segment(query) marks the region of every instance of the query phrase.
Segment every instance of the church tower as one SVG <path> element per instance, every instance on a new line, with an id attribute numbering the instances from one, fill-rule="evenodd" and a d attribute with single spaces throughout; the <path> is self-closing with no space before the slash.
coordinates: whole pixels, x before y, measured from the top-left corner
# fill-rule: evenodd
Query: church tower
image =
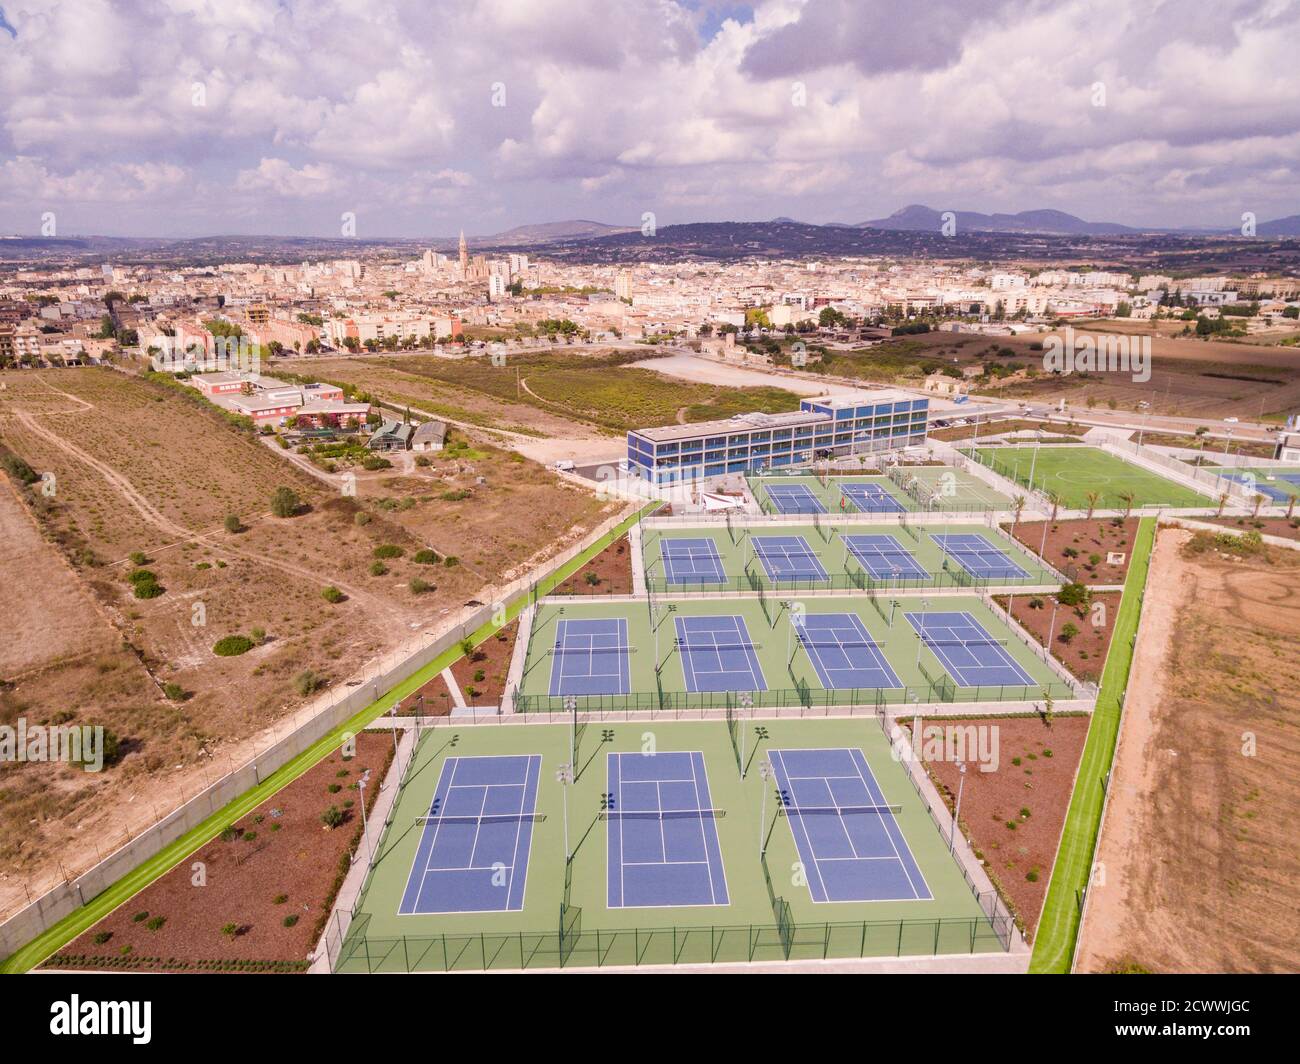
<path id="1" fill-rule="evenodd" d="M 460 233 L 459 244 L 459 261 L 462 277 L 468 276 L 468 251 L 466 239 L 462 228 Z"/>

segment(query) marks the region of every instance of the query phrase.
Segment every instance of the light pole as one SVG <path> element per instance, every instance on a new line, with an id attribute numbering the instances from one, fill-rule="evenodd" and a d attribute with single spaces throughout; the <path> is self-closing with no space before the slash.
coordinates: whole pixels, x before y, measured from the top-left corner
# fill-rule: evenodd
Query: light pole
<path id="1" fill-rule="evenodd" d="M 1050 654 L 1052 644 L 1052 640 L 1054 636 L 1054 627 L 1057 610 L 1059 606 L 1059 599 L 1054 599 L 1053 604 L 1053 608 L 1049 625 L 1049 631 L 1047 641 L 1047 648 Z"/>
<path id="2" fill-rule="evenodd" d="M 394 752 L 396 757 L 398 751 L 398 742 L 396 724 L 396 719 L 400 706 L 400 702 L 395 702 L 392 706 L 390 711 L 391 717 L 393 741 L 394 743 Z"/>
<path id="3" fill-rule="evenodd" d="M 1140 401 L 1139 408 L 1145 410 L 1142 423 L 1139 432 L 1138 442 L 1137 444 L 1140 449 L 1149 417 L 1151 405 L 1149 401 Z"/>
<path id="4" fill-rule="evenodd" d="M 892 631 L 894 624 L 895 613 L 896 609 L 899 605 L 899 600 L 895 598 L 891 600 L 890 607 L 889 627 Z"/>
<path id="5" fill-rule="evenodd" d="M 1029 475 L 1029 482 L 1028 486 L 1031 493 L 1034 491 L 1034 477 L 1039 449 L 1041 442 L 1042 431 L 1041 426 L 1035 428 L 1036 434 L 1035 448 L 1031 462 L 1031 467 Z"/>
<path id="6" fill-rule="evenodd" d="M 359 799 L 361 808 L 361 816 L 363 824 L 363 830 L 369 862 L 373 862 L 373 850 L 368 833 L 368 826 L 365 809 L 364 798 L 364 788 L 368 782 L 370 774 L 370 770 L 366 770 L 362 777 L 358 781 L 357 786 Z"/>
<path id="7" fill-rule="evenodd" d="M 967 768 L 965 762 L 958 762 L 959 774 L 959 788 L 954 810 L 950 835 L 950 854 L 955 847 L 955 837 L 958 830 L 960 807 Z"/>
<path id="8" fill-rule="evenodd" d="M 760 774 L 762 795 L 761 800 L 761 809 L 759 829 L 759 853 L 761 861 L 765 853 L 766 829 L 766 817 L 765 813 L 768 784 L 771 777 L 771 769 L 766 757 L 760 765 Z"/>
<path id="9" fill-rule="evenodd" d="M 576 724 L 577 704 L 576 697 L 572 696 L 567 696 L 564 701 L 564 709 L 571 714 L 570 720 L 571 726 L 571 756 L 570 767 L 576 764 Z"/>
<path id="10" fill-rule="evenodd" d="M 922 647 L 924 644 L 926 633 L 926 614 L 929 603 L 928 599 L 923 598 L 922 603 L 921 628 L 918 634 L 918 644 L 916 656 L 916 664 L 918 668 Z"/>
<path id="11" fill-rule="evenodd" d="M 564 846 L 566 857 L 566 866 L 571 862 L 572 856 L 569 839 L 569 825 L 567 795 L 569 785 L 573 780 L 573 772 L 571 764 L 560 765 L 555 774 L 556 781 L 561 785 L 562 796 Z"/>
<path id="12" fill-rule="evenodd" d="M 747 692 L 739 693 L 738 700 L 739 707 L 742 711 L 742 721 L 746 719 L 743 711 L 749 710 L 752 716 L 753 702 L 753 698 L 751 694 Z M 740 752 L 742 771 L 742 780 L 745 776 L 745 772 L 743 766 L 745 765 L 746 739 L 747 728 L 742 726 L 740 730 L 741 737 Z"/>

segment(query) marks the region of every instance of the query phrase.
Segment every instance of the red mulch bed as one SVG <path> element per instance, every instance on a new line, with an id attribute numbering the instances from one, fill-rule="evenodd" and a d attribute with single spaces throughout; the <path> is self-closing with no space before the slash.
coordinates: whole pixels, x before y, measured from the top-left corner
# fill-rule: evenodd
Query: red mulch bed
<path id="1" fill-rule="evenodd" d="M 1262 534 L 1295 540 L 1300 539 L 1300 517 L 1294 518 L 1295 524 L 1284 517 L 1226 517 L 1222 518 L 1203 518 L 1199 519 L 1235 530 L 1257 531 Z"/>
<path id="2" fill-rule="evenodd" d="M 371 772 L 367 795 L 375 794 L 394 755 L 389 733 L 362 732 L 356 738 L 356 756 L 346 760 L 338 750 L 242 819 L 226 839 L 214 839 L 100 921 L 44 964 L 45 968 L 168 971 L 290 972 L 305 970 L 363 830 L 356 798 L 355 781 L 369 768 Z M 344 821 L 333 829 L 322 825 L 321 814 L 332 805 L 344 812 Z M 205 885 L 195 885 L 195 863 L 204 865 Z M 148 924 L 161 917 L 164 923 L 152 930 Z M 222 931 L 228 924 L 237 929 L 233 936 Z M 289 928 L 283 925 L 288 917 L 297 917 Z"/>
<path id="3" fill-rule="evenodd" d="M 1080 680 L 1099 682 L 1119 610 L 1122 593 L 1108 591 L 1092 593 L 1091 603 L 1103 603 L 1104 610 L 1095 614 L 1090 606 L 1082 610 L 1064 605 L 1057 606 L 1051 653 Z M 1056 595 L 1023 594 L 1015 596 L 1011 608 L 1012 616 L 1042 644 L 1046 645 Z M 1061 637 L 1067 624 L 1073 624 L 1078 632 L 1067 640 Z M 1009 598 L 1003 595 L 993 597 L 1005 610 Z M 1036 600 L 1043 602 L 1042 608 L 1036 609 L 1029 604 Z M 1094 618 L 1103 622 L 1094 627 Z"/>
<path id="4" fill-rule="evenodd" d="M 500 705 L 505 692 L 507 676 L 518 630 L 517 619 L 477 646 L 471 655 L 458 659 L 450 668 L 467 703 L 471 705 Z"/>
<path id="5" fill-rule="evenodd" d="M 1138 527 L 1138 518 L 1118 519 L 1095 517 L 1091 519 L 1075 519 L 1049 522 L 1046 544 L 1041 555 L 1047 562 L 1079 582 L 1089 585 L 1121 585 L 1125 580 Z M 1017 522 L 1014 537 L 1037 555 L 1043 544 L 1044 522 Z M 1117 565 L 1107 564 L 1108 552 L 1119 552 L 1125 555 L 1124 563 Z M 1093 554 L 1100 555 L 1101 561 L 1093 566 L 1090 559 Z M 1078 557 L 1069 557 L 1064 552 L 1068 549 L 1078 551 Z"/>
<path id="6" fill-rule="evenodd" d="M 973 764 L 968 765 L 962 797 L 960 825 L 990 877 L 1014 913 L 1027 938 L 1032 939 L 1042 908 L 1090 720 L 1089 716 L 1055 716 L 1049 725 L 1041 717 L 926 719 L 925 727 L 948 724 L 989 726 L 998 728 L 998 771 L 983 773 Z M 926 767 L 951 810 L 961 776 L 955 762 L 927 761 Z"/>
<path id="7" fill-rule="evenodd" d="M 440 673 L 400 701 L 399 716 L 442 716 L 449 715 L 454 704 L 449 690 L 445 681 Z"/>
<path id="8" fill-rule="evenodd" d="M 631 594 L 633 589 L 630 545 L 625 535 L 609 545 L 579 570 L 560 584 L 551 594 L 559 595 Z"/>

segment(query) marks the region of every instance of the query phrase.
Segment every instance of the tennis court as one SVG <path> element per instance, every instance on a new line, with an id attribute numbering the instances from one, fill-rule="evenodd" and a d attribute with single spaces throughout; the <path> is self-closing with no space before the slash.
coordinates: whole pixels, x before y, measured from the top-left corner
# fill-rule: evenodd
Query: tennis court
<path id="1" fill-rule="evenodd" d="M 823 686 L 830 689 L 875 688 L 901 688 L 903 684 L 885 659 L 883 652 L 856 615 L 849 613 L 807 614 L 793 626 L 800 644 L 807 654 Z"/>
<path id="2" fill-rule="evenodd" d="M 1005 640 L 997 640 L 968 612 L 910 613 L 904 614 L 926 647 L 932 651 L 942 666 L 958 685 L 964 687 L 1032 685 L 1035 681 L 1009 653 Z"/>
<path id="3" fill-rule="evenodd" d="M 726 581 L 723 567 L 716 543 L 712 538 L 703 537 L 699 538 L 674 538 L 661 540 L 661 554 L 667 583 L 678 585 Z"/>
<path id="4" fill-rule="evenodd" d="M 767 481 L 763 487 L 779 514 L 802 514 L 827 513 L 826 507 L 807 485 L 800 484 L 775 484 Z"/>
<path id="5" fill-rule="evenodd" d="M 751 535 L 749 539 L 756 557 L 761 563 L 768 578 L 774 581 L 809 580 L 826 580 L 828 575 L 819 558 L 818 553 L 813 551 L 806 539 L 796 535 L 774 536 L 759 536 Z"/>
<path id="6" fill-rule="evenodd" d="M 929 575 L 909 550 L 891 534 L 874 534 L 848 535 L 841 533 L 840 538 L 849 554 L 874 578 L 883 579 L 907 577 L 924 579 Z"/>
<path id="7" fill-rule="evenodd" d="M 1273 502 L 1286 503 L 1294 496 L 1300 496 L 1300 471 L 1259 469 L 1237 470 L 1224 469 L 1213 470 L 1225 479 L 1242 485 L 1264 496 Z"/>
<path id="8" fill-rule="evenodd" d="M 784 817 L 788 821 L 813 903 L 842 902 L 928 900 L 933 897 L 897 822 L 896 808 L 888 805 L 860 748 L 834 748 L 830 749 L 772 749 L 769 754 Z"/>
<path id="9" fill-rule="evenodd" d="M 767 690 L 767 685 L 745 619 L 738 615 L 698 616 L 674 616 L 676 636 L 676 648 L 680 656 L 687 692 L 738 692 Z"/>
<path id="10" fill-rule="evenodd" d="M 931 534 L 931 537 L 943 551 L 974 576 L 990 578 L 998 577 L 1015 578 L 1028 576 L 1027 572 L 1013 561 L 1005 552 L 979 534 Z"/>
<path id="11" fill-rule="evenodd" d="M 703 753 L 698 750 L 654 753 L 607 753 L 606 829 L 607 837 L 607 908 L 640 907 L 726 906 L 730 903 Z"/>
<path id="12" fill-rule="evenodd" d="M 523 909 L 541 758 L 535 755 L 509 756 L 451 757 L 443 764 L 399 909 L 402 915 L 518 911 Z"/>
<path id="13" fill-rule="evenodd" d="M 843 482 L 839 485 L 843 496 L 857 511 L 869 513 L 901 513 L 907 511 L 902 503 L 881 484 L 870 482 Z"/>
<path id="14" fill-rule="evenodd" d="M 558 621 L 552 654 L 550 692 L 552 696 L 577 695 L 622 694 L 630 691 L 629 651 L 627 621 L 623 618 L 603 618 L 599 619 L 563 619 Z"/>

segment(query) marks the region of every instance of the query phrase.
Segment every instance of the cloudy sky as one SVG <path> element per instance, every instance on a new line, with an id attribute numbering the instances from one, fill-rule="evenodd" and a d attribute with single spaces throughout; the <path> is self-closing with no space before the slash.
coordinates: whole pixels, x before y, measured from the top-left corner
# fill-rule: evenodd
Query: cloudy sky
<path id="1" fill-rule="evenodd" d="M 1092 219 L 1164 225 L 1236 225 L 1245 209 L 1264 219 L 1300 212 L 1299 0 L 774 0 L 753 5 L 672 0 L 0 0 L 0 231 L 36 234 L 44 212 L 53 212 L 59 232 L 157 236 L 244 233 L 338 236 L 343 212 L 354 212 L 358 237 L 493 233 L 517 224 L 579 218 L 634 225 L 650 210 L 659 222 L 767 219 L 857 222 L 912 204 L 990 211 L 1053 207 Z"/>

